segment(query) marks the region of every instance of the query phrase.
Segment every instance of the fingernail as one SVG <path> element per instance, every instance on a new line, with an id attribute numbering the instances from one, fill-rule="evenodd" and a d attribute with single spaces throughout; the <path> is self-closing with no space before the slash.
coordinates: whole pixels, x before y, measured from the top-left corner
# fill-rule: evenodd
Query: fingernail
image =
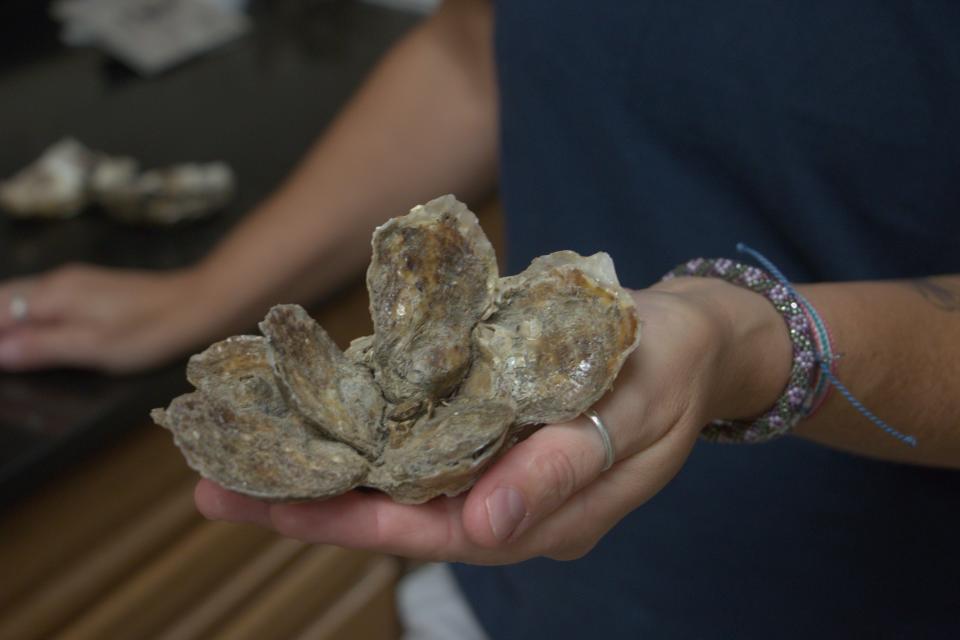
<path id="1" fill-rule="evenodd" d="M 494 535 L 499 541 L 506 540 L 515 530 L 527 513 L 523 498 L 517 490 L 511 487 L 499 487 L 485 501 L 491 528 Z"/>

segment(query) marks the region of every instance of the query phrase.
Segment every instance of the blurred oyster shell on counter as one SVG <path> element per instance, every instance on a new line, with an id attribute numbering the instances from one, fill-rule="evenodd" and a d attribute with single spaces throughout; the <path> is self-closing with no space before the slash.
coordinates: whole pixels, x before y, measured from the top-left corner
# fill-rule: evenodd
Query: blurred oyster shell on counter
<path id="1" fill-rule="evenodd" d="M 134 158 L 117 156 L 108 156 L 101 154 L 98 158 L 90 174 L 88 188 L 92 200 L 99 202 L 113 192 L 126 186 L 136 180 L 139 172 L 139 164 Z"/>
<path id="2" fill-rule="evenodd" d="M 88 203 L 87 187 L 90 175 L 96 163 L 96 155 L 75 139 L 65 138 L 46 149 L 41 156 L 9 179 L 0 183 L 0 205 L 10 216 L 21 218 L 62 219 L 78 215 Z"/>
<path id="3" fill-rule="evenodd" d="M 608 390 L 639 339 L 640 325 L 631 296 L 619 285 L 611 258 L 603 252 L 587 258 L 566 250 L 536 259 L 521 275 L 498 278 L 495 254 L 473 214 L 451 196 L 443 196 L 379 227 L 372 238 L 373 258 L 367 276 L 375 334 L 356 339 L 344 353 L 300 306 L 274 306 L 260 326 L 265 337 L 239 336 L 217 343 L 190 360 L 187 379 L 198 389 L 153 412 L 154 421 L 172 431 L 191 468 L 229 489 L 267 500 L 294 500 L 330 497 L 357 487 L 377 488 L 399 502 L 417 504 L 441 495 L 454 496 L 469 488 L 493 461 L 538 425 L 571 419 L 590 407 Z"/>
<path id="4" fill-rule="evenodd" d="M 138 175 L 116 166 L 107 171 L 93 174 L 101 180 L 92 184 L 95 201 L 110 215 L 125 222 L 137 224 L 172 225 L 181 222 L 203 218 L 219 210 L 229 202 L 234 193 L 235 181 L 232 170 L 221 161 L 207 164 L 189 163 L 158 169 L 148 170 Z"/>
<path id="5" fill-rule="evenodd" d="M 231 199 L 235 190 L 235 179 L 231 168 L 222 162 L 204 163 L 185 163 L 141 172 L 137 161 L 131 157 L 113 156 L 91 150 L 72 138 L 65 138 L 48 149 L 33 163 L 8 180 L 0 184 L 0 206 L 12 216 L 22 218 L 53 219 L 76 216 L 90 205 L 98 205 L 111 216 L 127 223 L 164 226 L 205 217 L 223 208 Z"/>

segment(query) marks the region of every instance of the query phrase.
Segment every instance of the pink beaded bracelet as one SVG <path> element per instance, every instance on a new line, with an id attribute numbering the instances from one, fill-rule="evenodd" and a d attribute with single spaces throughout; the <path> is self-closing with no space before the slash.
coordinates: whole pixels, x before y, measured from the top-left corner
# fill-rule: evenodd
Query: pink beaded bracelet
<path id="1" fill-rule="evenodd" d="M 725 258 L 714 259 L 696 258 L 677 267 L 665 275 L 663 281 L 682 276 L 715 277 L 748 289 L 766 297 L 784 318 L 792 344 L 792 367 L 786 388 L 770 410 L 752 422 L 717 420 L 706 426 L 701 434 L 704 439 L 717 442 L 756 443 L 767 441 L 786 434 L 808 413 L 816 396 L 815 369 L 818 354 L 813 331 L 803 306 L 791 289 L 780 283 L 764 270 Z"/>
<path id="2" fill-rule="evenodd" d="M 717 420 L 706 427 L 701 434 L 705 439 L 722 442 L 750 443 L 763 442 L 787 433 L 802 419 L 814 413 L 823 403 L 831 388 L 835 388 L 857 411 L 890 436 L 911 447 L 917 447 L 917 439 L 896 429 L 870 411 L 837 377 L 834 370 L 836 359 L 830 334 L 825 323 L 811 303 L 802 296 L 772 262 L 756 250 L 739 242 L 736 250 L 750 255 L 765 267 L 766 271 L 725 258 L 715 259 L 698 258 L 682 264 L 664 276 L 664 280 L 680 276 L 717 277 L 765 296 L 784 317 L 792 343 L 793 359 L 789 381 L 783 394 L 769 411 L 753 422 Z"/>

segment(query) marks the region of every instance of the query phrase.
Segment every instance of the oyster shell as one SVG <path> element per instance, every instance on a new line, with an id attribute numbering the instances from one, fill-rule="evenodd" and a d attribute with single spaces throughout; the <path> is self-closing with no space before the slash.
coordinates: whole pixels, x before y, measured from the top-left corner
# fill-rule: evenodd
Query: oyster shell
<path id="1" fill-rule="evenodd" d="M 130 173 L 123 174 L 115 169 L 111 180 L 102 180 L 93 184 L 96 200 L 108 214 L 124 222 L 169 225 L 205 217 L 227 204 L 234 193 L 235 181 L 232 170 L 225 163 L 215 162 L 205 164 L 187 163 L 160 169 L 151 169 L 140 174 Z M 94 177 L 99 177 L 102 172 L 97 172 Z"/>
<path id="2" fill-rule="evenodd" d="M 235 180 L 231 168 L 222 162 L 202 164 L 188 163 L 140 172 L 138 162 L 133 158 L 109 155 L 91 150 L 72 138 L 65 138 L 48 148 L 39 158 L 10 179 L 0 184 L 0 206 L 13 216 L 23 218 L 68 218 L 79 214 L 89 205 L 99 205 L 111 216 L 125 222 L 140 224 L 169 225 L 206 216 L 223 207 L 234 194 Z"/>
<path id="3" fill-rule="evenodd" d="M 295 416 L 277 417 L 254 411 L 237 411 L 198 391 L 175 398 L 167 409 L 157 409 L 152 412 L 153 420 L 173 432 L 176 445 L 180 448 L 191 468 L 231 490 L 261 499 L 280 501 L 301 500 L 335 496 L 354 488 L 367 474 L 369 467 L 367 460 L 347 445 L 317 437 L 305 423 Z"/>
<path id="4" fill-rule="evenodd" d="M 435 401 L 450 394 L 459 384 L 470 366 L 472 329 L 485 314 L 493 301 L 498 273 L 494 250 L 480 227 L 476 216 L 452 196 L 444 196 L 411 210 L 410 215 L 392 219 L 375 231 L 372 239 L 373 255 L 367 276 L 374 333 L 372 348 L 377 380 L 388 400 L 397 401 L 412 398 Z"/>
<path id="5" fill-rule="evenodd" d="M 272 308 L 260 326 L 269 343 L 269 358 L 276 377 L 292 405 L 301 416 L 316 426 L 328 437 L 348 444 L 369 457 L 376 458 L 384 446 L 381 431 L 384 402 L 369 370 L 348 360 L 320 326 L 298 305 L 279 305 Z"/>
<path id="6" fill-rule="evenodd" d="M 449 405 L 438 407 L 432 416 L 427 416 L 415 422 L 409 435 L 400 446 L 386 448 L 381 465 L 372 468 L 370 475 L 364 484 L 388 493 L 397 501 L 408 503 L 420 503 L 442 494 L 455 496 L 472 485 L 478 474 L 498 451 L 514 418 L 513 406 L 507 402 L 492 400 L 457 399 Z"/>
<path id="7" fill-rule="evenodd" d="M 604 252 L 586 258 L 568 250 L 535 259 L 527 270 L 516 276 L 501 279 L 496 312 L 485 322 L 478 324 L 474 335 L 477 352 L 471 376 L 464 384 L 460 395 L 511 399 L 517 408 L 516 425 L 553 423 L 571 420 L 595 403 L 607 391 L 626 358 L 637 346 L 641 334 L 632 299 L 619 285 L 611 258 Z"/>
<path id="8" fill-rule="evenodd" d="M 96 155 L 75 139 L 65 138 L 46 149 L 36 160 L 9 179 L 0 183 L 0 206 L 12 216 L 22 218 L 62 219 L 78 215 L 86 205 L 88 200 L 87 187 L 89 176 L 96 162 Z"/>
<path id="9" fill-rule="evenodd" d="M 286 400 L 276 382 L 269 359 L 267 341 L 261 336 L 234 336 L 213 345 L 201 353 L 191 357 L 187 367 L 187 380 L 200 391 L 239 411 L 259 411 L 273 416 L 282 417 L 290 413 Z"/>
<path id="10" fill-rule="evenodd" d="M 89 177 L 88 189 L 92 200 L 102 205 L 104 201 L 109 199 L 116 191 L 125 189 L 136 180 L 139 173 L 139 163 L 131 157 L 111 156 L 101 154 L 98 159 Z"/>
<path id="11" fill-rule="evenodd" d="M 290 411 L 274 378 L 266 340 L 256 336 L 237 336 L 214 344 L 202 353 L 192 357 L 188 365 L 188 378 L 199 390 L 176 398 L 167 409 L 156 409 L 151 414 L 155 422 L 170 430 L 191 467 L 225 487 L 257 498 L 273 500 L 293 500 L 333 496 L 353 488 L 369 471 L 369 462 L 349 446 L 322 438 L 301 418 Z"/>
<path id="12" fill-rule="evenodd" d="M 354 340 L 344 354 L 304 310 L 295 305 L 274 306 L 260 326 L 265 337 L 240 336 L 217 343 L 190 360 L 187 377 L 199 390 L 174 400 L 167 410 L 154 410 L 153 419 L 173 432 L 190 465 L 205 476 L 235 491 L 273 500 L 327 497 L 360 486 L 382 490 L 399 502 L 420 503 L 439 495 L 453 496 L 470 487 L 490 463 L 539 424 L 571 419 L 589 407 L 610 387 L 628 354 L 639 344 L 639 324 L 631 297 L 618 283 L 611 259 L 603 253 L 585 257 L 566 251 L 538 258 L 520 275 L 498 279 L 495 255 L 472 213 L 450 195 L 435 200 L 379 227 L 373 237 L 374 257 L 367 275 L 375 334 Z"/>

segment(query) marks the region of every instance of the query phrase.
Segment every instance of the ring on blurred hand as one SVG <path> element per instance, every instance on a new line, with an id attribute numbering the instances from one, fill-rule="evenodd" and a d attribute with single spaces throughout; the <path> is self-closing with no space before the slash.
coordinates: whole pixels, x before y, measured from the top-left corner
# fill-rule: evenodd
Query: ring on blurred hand
<path id="1" fill-rule="evenodd" d="M 587 409 L 583 414 L 593 423 L 600 435 L 603 443 L 605 454 L 605 461 L 602 471 L 606 471 L 613 465 L 615 454 L 611 438 L 608 431 L 597 412 L 592 409 Z"/>
<path id="2" fill-rule="evenodd" d="M 21 322 L 26 320 L 29 312 L 29 306 L 26 297 L 21 294 L 16 294 L 10 299 L 9 306 L 9 313 L 12 319 L 16 322 Z"/>

